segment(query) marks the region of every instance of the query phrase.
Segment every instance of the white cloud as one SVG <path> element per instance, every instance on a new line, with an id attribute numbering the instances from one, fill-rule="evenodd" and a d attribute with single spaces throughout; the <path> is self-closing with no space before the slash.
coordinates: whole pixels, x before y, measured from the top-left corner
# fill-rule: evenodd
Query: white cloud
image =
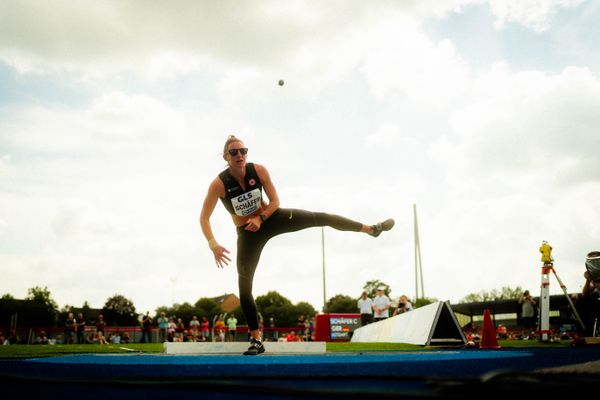
<path id="1" fill-rule="evenodd" d="M 372 91 L 378 99 L 383 100 L 393 94 L 409 97 L 414 101 L 422 102 L 433 108 L 441 107 L 450 100 L 457 98 L 464 94 L 468 78 L 469 70 L 468 64 L 464 62 L 456 52 L 451 42 L 447 40 L 436 43 L 424 34 L 416 23 L 410 20 L 396 20 L 392 18 L 379 22 L 365 41 L 369 46 L 366 50 L 366 56 L 364 70 Z"/>
<path id="2" fill-rule="evenodd" d="M 600 143 L 595 131 L 600 118 L 595 111 L 600 107 L 600 80 L 585 68 L 568 68 L 558 75 L 550 75 L 539 72 L 522 72 L 514 73 L 501 66 L 493 68 L 487 73 L 480 76 L 474 83 L 474 97 L 471 104 L 455 113 L 452 120 L 452 128 L 458 140 L 459 148 L 454 157 L 470 175 L 474 172 L 484 175 L 500 173 L 510 177 L 536 172 L 534 179 L 538 180 L 537 185 L 574 184 L 587 180 L 597 180 L 600 169 L 593 149 Z M 525 180 L 526 185 L 537 184 Z M 525 183 L 519 178 L 518 183 Z"/>
<path id="3" fill-rule="evenodd" d="M 581 4 L 584 0 L 490 0 L 490 7 L 492 12 L 496 17 L 495 26 L 500 29 L 504 27 L 507 22 L 513 22 L 521 24 L 539 33 L 549 29 L 554 15 L 562 8 L 570 8 L 575 7 Z"/>
<path id="4" fill-rule="evenodd" d="M 593 69 L 580 65 L 556 71 L 516 71 L 507 55 L 502 63 L 477 68 L 449 39 L 432 40 L 421 25 L 428 18 L 449 18 L 466 7 L 487 4 L 475 1 L 379 3 L 353 2 L 272 2 L 180 2 L 177 7 L 133 2 L 106 2 L 90 5 L 60 1 L 43 16 L 28 2 L 10 2 L 2 5 L 10 19 L 0 17 L 0 59 L 23 74 L 7 78 L 19 96 L 3 98 L 0 126 L 0 207 L 17 211 L 1 217 L 0 234 L 5 251 L 0 251 L 0 265 L 12 265 L 0 289 L 20 295 L 29 287 L 47 284 L 60 304 L 80 304 L 85 300 L 98 307 L 115 292 L 131 297 L 140 309 L 237 291 L 235 265 L 218 271 L 198 227 L 198 216 L 208 183 L 225 165 L 219 153 L 227 133 L 239 134 L 251 149 L 251 160 L 268 165 L 284 206 L 339 213 L 369 223 L 391 216 L 398 222 L 395 229 L 379 238 L 327 230 L 328 294 L 358 294 L 365 281 L 379 278 L 391 284 L 394 296 L 413 291 L 412 204 L 418 207 L 427 295 L 455 301 L 471 292 L 507 286 L 539 287 L 538 248 L 541 239 L 553 243 L 569 290 L 577 290 L 581 283 L 581 259 L 598 235 L 598 163 L 596 155 L 600 83 Z M 265 249 L 255 284 L 256 296 L 274 289 L 296 301 L 307 300 L 318 307 L 322 304 L 320 230 L 314 229 L 274 239 Z M 499 21 L 521 23 L 532 29 L 552 29 L 552 16 L 572 3 L 545 3 L 527 15 L 526 6 L 490 4 Z M 215 236 L 235 254 L 236 235 L 228 215 L 219 205 L 212 218 Z M 63 81 L 53 96 L 40 95 L 58 75 Z M 61 101 L 64 88 L 79 95 L 76 105 Z"/>

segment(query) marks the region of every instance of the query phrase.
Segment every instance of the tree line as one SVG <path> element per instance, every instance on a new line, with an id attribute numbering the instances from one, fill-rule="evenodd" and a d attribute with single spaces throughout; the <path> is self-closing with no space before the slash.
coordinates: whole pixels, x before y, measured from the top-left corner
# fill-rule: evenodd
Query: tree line
<path id="1" fill-rule="evenodd" d="M 19 300 L 7 293 L 0 298 L 0 327 L 8 327 L 18 316 L 18 325 L 30 327 L 62 327 L 69 312 L 81 312 L 91 325 L 92 311 L 97 315 L 98 310 L 93 310 L 86 301 L 81 308 L 67 305 L 60 310 L 47 287 L 34 287 L 29 289 L 26 299 Z M 257 296 L 255 300 L 259 316 L 267 323 L 270 318 L 274 318 L 276 325 L 281 327 L 295 326 L 299 315 L 309 318 L 317 314 L 317 310 L 307 302 L 299 302 L 295 304 L 277 291 L 271 291 L 264 295 Z M 167 317 L 181 318 L 187 325 L 194 315 L 200 318 L 205 315 L 211 321 L 216 316 L 225 314 L 213 298 L 201 297 L 193 304 L 188 302 L 158 307 L 152 317 L 155 325 L 159 315 L 164 312 Z M 139 315 L 133 302 L 122 295 L 116 294 L 109 297 L 100 311 L 109 325 L 118 326 L 139 326 Z M 500 290 L 484 291 L 467 295 L 461 302 L 493 301 L 519 297 L 523 290 L 519 287 L 513 288 L 504 287 Z M 357 297 L 338 294 L 329 299 L 321 311 L 332 313 L 357 313 Z M 363 288 L 373 298 L 378 287 L 383 286 L 389 298 L 391 287 L 380 280 L 367 281 Z M 413 307 L 417 308 L 438 301 L 434 297 L 413 300 Z M 242 325 L 247 322 L 239 306 L 233 313 Z"/>

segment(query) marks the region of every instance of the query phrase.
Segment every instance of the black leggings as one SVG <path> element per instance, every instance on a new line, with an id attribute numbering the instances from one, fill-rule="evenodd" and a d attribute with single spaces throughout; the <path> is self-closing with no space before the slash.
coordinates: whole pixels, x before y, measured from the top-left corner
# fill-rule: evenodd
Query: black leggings
<path id="1" fill-rule="evenodd" d="M 243 226 L 237 228 L 237 264 L 239 291 L 241 306 L 250 330 L 257 330 L 259 326 L 256 307 L 252 293 L 253 277 L 259 261 L 262 250 L 269 239 L 280 234 L 297 231 L 312 227 L 328 226 L 340 231 L 361 231 L 362 224 L 340 216 L 330 214 L 294 209 L 284 209 L 280 208 L 273 213 L 261 226 L 257 232 L 247 231 Z"/>

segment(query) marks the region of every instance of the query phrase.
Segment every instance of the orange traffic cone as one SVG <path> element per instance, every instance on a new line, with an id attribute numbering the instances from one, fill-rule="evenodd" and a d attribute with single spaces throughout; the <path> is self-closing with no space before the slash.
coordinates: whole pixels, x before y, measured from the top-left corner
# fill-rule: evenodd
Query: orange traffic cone
<path id="1" fill-rule="evenodd" d="M 497 340 L 495 328 L 490 315 L 489 309 L 484 309 L 482 335 L 480 348 L 488 348 L 486 349 L 495 348 L 500 348 Z"/>

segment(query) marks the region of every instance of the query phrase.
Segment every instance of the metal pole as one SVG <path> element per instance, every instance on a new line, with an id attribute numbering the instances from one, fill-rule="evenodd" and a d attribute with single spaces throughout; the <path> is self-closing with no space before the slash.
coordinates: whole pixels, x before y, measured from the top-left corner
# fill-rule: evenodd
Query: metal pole
<path id="1" fill-rule="evenodd" d="M 418 272 L 418 236 L 417 223 L 416 206 L 417 205 L 413 204 L 413 218 L 414 240 L 414 262 L 415 284 L 415 300 L 419 298 Z"/>
<path id="2" fill-rule="evenodd" d="M 553 268 L 552 267 L 552 271 L 558 282 L 565 296 L 566 297 L 573 312 L 582 329 L 585 331 L 585 325 L 580 317 L 574 304 L 572 300 L 567 291 L 567 289 L 560 278 L 556 272 L 557 271 Z"/>
<path id="3" fill-rule="evenodd" d="M 417 217 L 416 204 L 413 204 L 414 226 L 415 257 L 415 299 L 424 298 L 424 288 L 422 271 L 422 267 L 420 247 L 420 242 L 418 228 L 418 222 Z"/>
<path id="4" fill-rule="evenodd" d="M 327 312 L 327 308 L 326 303 L 327 305 L 326 294 L 326 278 L 325 257 L 325 250 L 324 227 L 322 227 L 322 269 L 323 291 L 323 312 L 325 313 Z"/>
<path id="5" fill-rule="evenodd" d="M 544 263 L 542 267 L 541 276 L 541 281 L 540 306 L 539 325 L 539 335 L 540 341 L 545 341 L 549 340 L 550 327 L 549 324 L 549 288 L 550 284 L 549 275 L 552 269 L 552 263 Z"/>

